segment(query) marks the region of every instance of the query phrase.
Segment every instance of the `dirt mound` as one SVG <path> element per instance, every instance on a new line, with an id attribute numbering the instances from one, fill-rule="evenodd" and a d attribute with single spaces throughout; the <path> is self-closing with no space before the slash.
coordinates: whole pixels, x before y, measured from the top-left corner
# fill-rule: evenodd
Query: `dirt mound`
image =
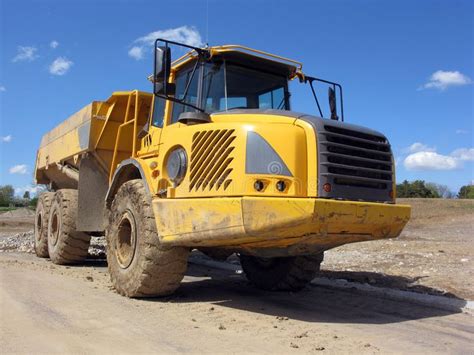
<path id="1" fill-rule="evenodd" d="M 17 209 L 5 212 L 0 215 L 3 217 L 13 218 L 22 217 L 32 217 L 35 215 L 35 211 L 31 210 L 33 209 L 25 208 L 19 208 Z"/>

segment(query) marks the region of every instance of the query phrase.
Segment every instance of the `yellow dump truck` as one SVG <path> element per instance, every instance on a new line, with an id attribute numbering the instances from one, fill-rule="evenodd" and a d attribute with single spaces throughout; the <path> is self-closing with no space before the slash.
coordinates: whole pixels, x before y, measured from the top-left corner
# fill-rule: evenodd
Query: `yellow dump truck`
<path id="1" fill-rule="evenodd" d="M 238 255 L 247 278 L 258 287 L 270 290 L 298 290 L 314 278 L 323 259 L 324 251 L 347 243 L 397 237 L 409 219 L 411 207 L 396 204 L 394 163 L 390 145 L 386 137 L 377 131 L 344 122 L 342 89 L 339 84 L 305 75 L 300 62 L 241 46 L 233 45 L 199 48 L 160 39 L 155 42 L 154 73 L 149 77 L 154 93 L 135 91 L 113 93 L 109 99 L 91 103 L 43 136 L 37 155 L 35 175 L 38 184 L 48 184 L 51 190 L 39 196 L 35 227 L 35 247 L 38 257 L 48 257 L 56 264 L 78 263 L 86 259 L 91 235 L 105 234 L 107 242 L 107 260 L 112 283 L 120 294 L 131 297 L 144 297 L 170 294 L 178 287 L 184 275 L 190 250 L 198 249 L 210 255 Z M 303 85 L 314 95 L 318 116 L 291 111 L 289 81 Z M 328 85 L 328 110 L 324 114 L 317 84 Z M 171 62 L 171 46 L 181 46 L 190 50 L 183 56 Z"/>

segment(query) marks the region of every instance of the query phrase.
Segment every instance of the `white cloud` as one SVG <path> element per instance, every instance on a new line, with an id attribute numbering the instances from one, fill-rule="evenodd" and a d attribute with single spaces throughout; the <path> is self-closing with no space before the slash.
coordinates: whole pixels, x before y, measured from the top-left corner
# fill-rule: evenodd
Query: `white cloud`
<path id="1" fill-rule="evenodd" d="M 458 71 L 448 71 L 438 70 L 431 75 L 429 81 L 420 87 L 419 90 L 428 89 L 433 89 L 444 90 L 452 86 L 461 86 L 471 84 L 472 80 L 467 76 L 463 74 Z"/>
<path id="2" fill-rule="evenodd" d="M 49 43 L 50 48 L 55 49 L 59 46 L 59 42 L 58 42 L 55 40 L 54 40 L 50 42 L 50 45 Z"/>
<path id="3" fill-rule="evenodd" d="M 0 139 L 2 142 L 8 143 L 11 142 L 12 138 L 12 136 L 10 135 L 6 135 L 8 136 L 1 136 Z"/>
<path id="4" fill-rule="evenodd" d="M 17 48 L 17 52 L 16 56 L 12 59 L 12 62 L 28 61 L 29 62 L 34 61 L 39 56 L 35 53 L 37 52 L 37 48 L 32 46 L 18 46 Z"/>
<path id="5" fill-rule="evenodd" d="M 186 44 L 192 46 L 199 47 L 203 46 L 201 35 L 196 28 L 188 26 L 183 26 L 164 30 L 160 30 L 152 32 L 144 36 L 137 38 L 134 42 L 135 45 L 128 51 L 129 56 L 137 60 L 139 60 L 143 58 L 144 53 L 153 47 L 156 39 L 161 38 Z"/>
<path id="6" fill-rule="evenodd" d="M 2 85 L 0 85 L 0 92 L 5 92 L 6 91 L 6 87 Z"/>
<path id="7" fill-rule="evenodd" d="M 464 161 L 474 161 L 474 148 L 461 148 L 454 150 L 451 154 L 451 156 L 457 159 Z"/>
<path id="8" fill-rule="evenodd" d="M 433 152 L 437 150 L 433 147 L 430 147 L 424 144 L 419 142 L 416 142 L 404 149 L 404 152 L 407 153 L 415 153 L 424 151 L 429 152 Z"/>
<path id="9" fill-rule="evenodd" d="M 405 168 L 408 170 L 452 170 L 456 169 L 460 166 L 459 162 L 456 158 L 449 156 L 439 154 L 435 152 L 424 151 L 420 151 L 409 155 L 405 158 L 404 163 Z"/>
<path id="10" fill-rule="evenodd" d="M 404 160 L 403 164 L 407 170 L 453 170 L 462 167 L 464 161 L 474 161 L 474 148 L 460 148 L 455 150 L 448 155 L 444 155 L 437 153 L 435 149 L 421 143 L 415 143 L 405 149 L 405 153 L 410 153 Z"/>
<path id="11" fill-rule="evenodd" d="M 9 171 L 10 174 L 20 174 L 22 175 L 27 174 L 27 165 L 23 164 L 19 164 L 21 165 L 16 165 L 10 168 Z"/>
<path id="12" fill-rule="evenodd" d="M 458 129 L 454 132 L 457 134 L 468 134 L 469 132 L 468 130 L 462 129 Z"/>
<path id="13" fill-rule="evenodd" d="M 144 55 L 144 47 L 138 46 L 134 46 L 129 50 L 128 55 L 133 58 L 137 60 L 139 60 L 143 59 Z"/>
<path id="14" fill-rule="evenodd" d="M 73 62 L 69 60 L 65 57 L 58 57 L 53 61 L 49 67 L 49 71 L 51 74 L 61 76 L 67 73 L 70 69 L 73 64 Z"/>
<path id="15" fill-rule="evenodd" d="M 33 185 L 29 184 L 31 185 L 26 185 L 22 187 L 16 187 L 14 188 L 15 192 L 16 195 L 23 196 L 23 195 L 26 191 L 30 192 L 31 195 L 36 195 L 39 193 L 40 193 L 45 190 L 45 186 L 43 185 Z"/>

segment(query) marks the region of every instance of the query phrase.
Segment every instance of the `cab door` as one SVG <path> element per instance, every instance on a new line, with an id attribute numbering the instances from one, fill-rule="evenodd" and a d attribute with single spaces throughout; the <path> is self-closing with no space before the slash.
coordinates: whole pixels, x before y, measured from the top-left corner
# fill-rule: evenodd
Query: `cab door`
<path id="1" fill-rule="evenodd" d="M 165 105 L 166 101 L 158 97 L 154 96 L 153 103 L 153 107 L 150 113 L 150 117 L 148 123 L 148 132 L 145 137 L 142 138 L 142 143 L 141 148 L 139 152 L 139 156 L 143 159 L 157 158 L 159 154 L 160 141 L 163 128 L 164 117 L 165 111 Z"/>

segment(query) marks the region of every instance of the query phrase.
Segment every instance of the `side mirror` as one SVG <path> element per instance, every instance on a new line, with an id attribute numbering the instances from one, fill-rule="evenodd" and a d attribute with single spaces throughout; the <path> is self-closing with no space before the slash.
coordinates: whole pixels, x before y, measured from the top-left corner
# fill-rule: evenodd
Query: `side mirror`
<path id="1" fill-rule="evenodd" d="M 333 88 L 329 87 L 328 89 L 328 93 L 329 105 L 331 113 L 331 117 L 329 117 L 333 120 L 338 120 L 336 102 L 335 91 Z"/>
<path id="2" fill-rule="evenodd" d="M 169 47 L 157 46 L 155 53 L 155 73 L 154 71 L 155 82 L 160 82 L 167 81 L 169 77 L 170 73 L 171 65 L 171 50 Z"/>
<path id="3" fill-rule="evenodd" d="M 170 84 L 168 82 L 170 74 L 171 68 L 171 49 L 167 46 L 158 46 L 155 47 L 154 72 L 154 93 L 157 94 L 172 95 Z"/>

